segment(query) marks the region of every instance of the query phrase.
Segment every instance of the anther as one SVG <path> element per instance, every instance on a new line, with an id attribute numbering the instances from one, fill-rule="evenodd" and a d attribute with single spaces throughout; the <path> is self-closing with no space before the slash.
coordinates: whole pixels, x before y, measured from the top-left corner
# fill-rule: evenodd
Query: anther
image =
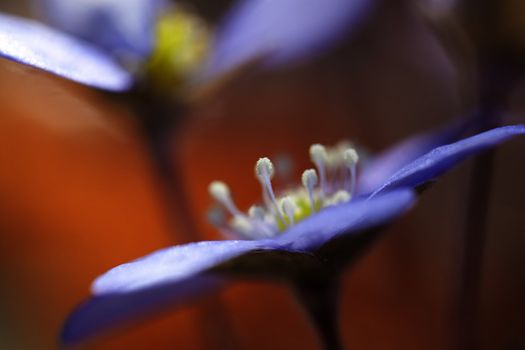
<path id="1" fill-rule="evenodd" d="M 291 227 L 294 223 L 294 216 L 297 209 L 296 205 L 291 197 L 287 196 L 288 197 L 284 197 L 281 201 L 281 209 L 288 219 Z"/>
<path id="2" fill-rule="evenodd" d="M 348 166 L 355 165 L 358 161 L 359 158 L 357 153 L 355 149 L 351 148 L 347 148 L 349 149 L 345 149 L 343 153 L 343 159 L 346 165 Z"/>
<path id="3" fill-rule="evenodd" d="M 326 169 L 325 171 L 326 163 L 328 158 L 327 154 L 326 149 L 323 145 L 319 144 L 314 144 L 310 146 L 309 152 L 311 160 L 316 166 L 319 173 L 320 181 L 321 192 L 323 195 L 326 194 Z"/>
<path id="4" fill-rule="evenodd" d="M 348 192 L 344 190 L 338 190 L 326 203 L 327 206 L 340 204 L 343 203 L 348 202 L 351 198 L 351 194 Z"/>
<path id="5" fill-rule="evenodd" d="M 274 173 L 274 167 L 272 163 L 269 158 L 265 157 L 263 158 L 259 158 L 259 159 L 256 164 L 255 169 L 256 176 L 260 179 L 268 177 L 270 179 L 273 177 Z"/>
<path id="6" fill-rule="evenodd" d="M 270 181 L 274 174 L 274 168 L 272 163 L 269 158 L 264 157 L 259 159 L 256 164 L 255 169 L 255 173 L 261 184 L 263 188 L 263 195 L 266 194 L 268 195 L 273 206 L 280 220 L 284 223 L 284 219 L 281 214 L 272 186 Z"/>
<path id="7" fill-rule="evenodd" d="M 211 196 L 220 203 L 234 216 L 243 214 L 240 211 L 235 205 L 231 197 L 230 191 L 227 185 L 220 181 L 212 181 L 209 186 L 208 189 Z"/>
<path id="8" fill-rule="evenodd" d="M 266 214 L 263 208 L 259 206 L 254 205 L 249 208 L 248 214 L 253 226 L 257 229 L 261 236 L 270 237 L 274 236 L 277 230 L 273 225 L 266 220 Z"/>
<path id="9" fill-rule="evenodd" d="M 235 215 L 232 220 L 231 224 L 235 231 L 240 233 L 248 238 L 253 238 L 253 227 L 251 223 L 246 217 L 238 215 Z"/>
<path id="10" fill-rule="evenodd" d="M 313 195 L 313 190 L 316 185 L 317 185 L 318 181 L 317 172 L 313 169 L 308 169 L 303 172 L 302 177 L 302 183 L 303 185 L 306 189 L 307 190 L 311 208 L 311 213 L 316 212 L 314 196 Z"/>
<path id="11" fill-rule="evenodd" d="M 264 221 L 265 217 L 265 212 L 263 208 L 259 206 L 254 205 L 250 207 L 248 213 L 249 217 L 253 219 Z"/>
<path id="12" fill-rule="evenodd" d="M 350 171 L 350 182 L 348 190 L 350 194 L 353 194 L 355 189 L 356 181 L 356 165 L 359 159 L 358 155 L 355 149 L 351 148 L 347 148 L 343 153 L 343 159 L 346 165 Z"/>

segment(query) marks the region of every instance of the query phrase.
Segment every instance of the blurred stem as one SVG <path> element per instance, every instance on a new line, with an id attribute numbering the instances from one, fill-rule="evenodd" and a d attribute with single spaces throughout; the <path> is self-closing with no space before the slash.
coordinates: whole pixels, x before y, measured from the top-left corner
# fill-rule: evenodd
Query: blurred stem
<path id="1" fill-rule="evenodd" d="M 471 174 L 466 221 L 463 240 L 463 260 L 461 270 L 461 279 L 459 288 L 457 342 L 457 348 L 461 350 L 476 350 L 481 348 L 480 337 L 480 303 L 483 268 L 489 210 L 496 151 L 491 150 L 475 159 Z M 504 109 L 508 95 L 516 78 L 513 71 L 508 69 L 508 65 L 498 59 L 492 58 L 480 63 L 480 101 L 478 111 L 481 131 L 497 126 L 501 123 L 501 113 Z"/>
<path id="2" fill-rule="evenodd" d="M 344 348 L 339 332 L 338 318 L 340 284 L 338 277 L 319 279 L 296 283 L 295 288 L 296 295 L 299 301 L 307 312 L 313 325 L 317 330 L 325 350 L 343 350 Z"/>
<path id="3" fill-rule="evenodd" d="M 135 98 L 136 109 L 139 116 L 148 152 L 151 156 L 159 191 L 165 204 L 166 217 L 171 231 L 177 243 L 183 243 L 198 240 L 198 234 L 193 222 L 187 194 L 182 172 L 178 169 L 182 169 L 179 150 L 174 150 L 175 142 L 179 140 L 178 134 L 183 126 L 183 107 L 167 100 L 153 97 L 144 93 L 138 94 L 139 98 Z"/>
<path id="4" fill-rule="evenodd" d="M 173 241 L 178 244 L 195 241 L 200 239 L 193 217 L 182 171 L 181 153 L 176 147 L 181 133 L 184 129 L 184 107 L 175 101 L 151 94 L 147 88 L 141 88 L 128 97 L 139 118 L 148 151 L 151 157 L 155 175 L 158 183 L 158 189 L 165 205 L 163 206 Z M 199 323 L 202 327 L 203 340 L 207 349 L 219 349 L 234 350 L 238 348 L 232 330 L 231 322 L 228 316 L 226 308 L 220 296 L 216 295 L 200 308 Z"/>

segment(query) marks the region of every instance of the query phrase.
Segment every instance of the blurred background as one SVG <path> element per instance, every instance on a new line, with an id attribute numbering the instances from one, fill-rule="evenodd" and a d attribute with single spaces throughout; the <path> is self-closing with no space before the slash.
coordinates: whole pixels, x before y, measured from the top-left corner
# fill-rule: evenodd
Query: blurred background
<path id="1" fill-rule="evenodd" d="M 206 214 L 212 203 L 206 190 L 209 182 L 218 178 L 229 184 L 241 209 L 258 200 L 260 188 L 253 176 L 253 163 L 261 156 L 290 159 L 290 171 L 276 181 L 282 185 L 298 181 L 301 171 L 308 166 L 308 146 L 313 143 L 334 144 L 343 139 L 354 140 L 372 153 L 419 131 L 429 130 L 473 112 L 480 101 L 480 74 L 487 56 L 515 80 L 501 115 L 507 123 L 524 122 L 525 85 L 521 75 L 525 48 L 525 5 L 520 0 L 457 2 L 450 0 L 382 1 L 360 32 L 312 61 L 271 71 L 242 72 L 184 105 L 184 119 L 170 145 L 192 222 L 196 225 L 200 240 L 223 238 L 206 220 Z M 186 233 L 171 229 L 163 191 L 134 111 L 115 97 L 25 66 L 0 58 L 0 349 L 57 349 L 59 329 L 69 312 L 88 295 L 91 281 L 107 269 L 166 246 L 187 241 Z M 465 218 L 472 162 L 467 162 L 441 179 L 410 214 L 397 223 L 345 274 L 340 326 L 347 349 L 454 349 Z M 317 336 L 286 286 L 264 282 L 245 281 L 181 309 L 168 311 L 134 327 L 120 331 L 82 348 L 97 349 L 319 349 Z M 498 148 L 493 182 L 484 255 L 479 320 L 481 349 L 525 349 L 525 187 L 524 140 L 517 140 Z M 234 1 L 184 1 L 186 7 L 203 17 L 212 30 Z M 22 1 L 1 0 L 0 11 L 32 17 L 31 7 Z"/>

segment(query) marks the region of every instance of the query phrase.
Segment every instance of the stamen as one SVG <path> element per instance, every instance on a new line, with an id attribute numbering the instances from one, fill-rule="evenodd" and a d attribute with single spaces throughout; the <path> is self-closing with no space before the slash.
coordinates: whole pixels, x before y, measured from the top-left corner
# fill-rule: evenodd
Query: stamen
<path id="1" fill-rule="evenodd" d="M 257 177 L 261 183 L 263 190 L 263 194 L 266 193 L 269 195 L 272 206 L 273 205 L 276 212 L 280 220 L 284 223 L 284 219 L 281 214 L 272 186 L 270 181 L 274 174 L 274 168 L 272 163 L 269 158 L 264 157 L 259 159 L 256 164 L 255 168 L 255 172 Z"/>
<path id="2" fill-rule="evenodd" d="M 356 183 L 356 165 L 359 159 L 358 155 L 355 149 L 351 148 L 347 149 L 343 152 L 343 159 L 345 163 L 345 164 L 350 171 L 350 184 L 348 190 L 350 194 L 353 194 L 355 189 Z"/>
<path id="3" fill-rule="evenodd" d="M 240 233 L 249 238 L 254 238 L 253 229 L 253 227 L 250 221 L 244 216 L 243 216 L 238 215 L 234 216 L 231 224 L 235 231 L 239 232 Z"/>
<path id="4" fill-rule="evenodd" d="M 330 206 L 339 204 L 347 202 L 351 199 L 351 195 L 345 190 L 339 190 L 330 198 L 326 201 L 326 206 Z"/>
<path id="5" fill-rule="evenodd" d="M 266 220 L 266 214 L 263 208 L 259 206 L 254 205 L 249 208 L 248 214 L 250 219 L 252 223 L 258 230 L 261 234 L 267 237 L 271 237 L 275 235 L 277 231 L 277 228 Z"/>
<path id="6" fill-rule="evenodd" d="M 316 212 L 315 202 L 313 194 L 313 190 L 316 185 L 317 185 L 318 181 L 317 172 L 313 169 L 308 169 L 303 172 L 302 177 L 302 183 L 303 185 L 307 190 L 312 213 Z"/>
<path id="7" fill-rule="evenodd" d="M 289 224 L 291 227 L 294 223 L 294 215 L 297 209 L 296 205 L 291 197 L 287 196 L 288 197 L 284 197 L 281 201 L 281 206 L 282 210 L 288 219 L 289 220 Z"/>
<path id="8" fill-rule="evenodd" d="M 274 168 L 272 163 L 270 159 L 266 157 L 262 157 L 264 158 L 259 158 L 259 159 L 256 164 L 255 169 L 256 175 L 258 178 L 267 177 L 270 179 L 273 178 L 274 172 Z"/>
<path id="9" fill-rule="evenodd" d="M 230 191 L 227 185 L 220 181 L 212 181 L 209 186 L 208 189 L 211 196 L 225 207 L 230 213 L 233 216 L 243 215 L 239 209 L 237 208 L 232 199 Z"/>
<path id="10" fill-rule="evenodd" d="M 327 153 L 325 147 L 320 144 L 312 144 L 309 151 L 310 153 L 310 157 L 312 161 L 316 166 L 319 173 L 320 180 L 321 196 L 323 198 L 326 193 L 327 189 L 326 180 L 326 171 Z"/>
<path id="11" fill-rule="evenodd" d="M 254 205 L 250 207 L 248 213 L 250 218 L 259 220 L 264 221 L 265 217 L 265 212 L 263 208 L 259 206 Z"/>
<path id="12" fill-rule="evenodd" d="M 224 211 L 218 210 L 209 212 L 209 220 L 218 226 L 224 232 L 230 234 L 237 234 L 248 239 L 261 239 L 275 236 L 307 217 L 329 206 L 336 205 L 350 201 L 353 196 L 356 186 L 356 171 L 359 157 L 352 145 L 347 142 L 338 144 L 334 147 L 328 148 L 320 144 L 313 144 L 310 148 L 310 158 L 316 167 L 303 171 L 301 179 L 302 187 L 286 190 L 277 197 L 272 186 L 272 180 L 275 175 L 280 175 L 269 158 L 260 158 L 255 165 L 255 174 L 262 187 L 263 204 L 259 206 L 252 206 L 247 213 L 241 212 L 234 203 L 228 186 L 222 182 L 214 181 L 209 186 L 209 191 L 212 197 L 224 207 Z M 224 218 L 227 209 L 232 216 L 226 225 Z"/>

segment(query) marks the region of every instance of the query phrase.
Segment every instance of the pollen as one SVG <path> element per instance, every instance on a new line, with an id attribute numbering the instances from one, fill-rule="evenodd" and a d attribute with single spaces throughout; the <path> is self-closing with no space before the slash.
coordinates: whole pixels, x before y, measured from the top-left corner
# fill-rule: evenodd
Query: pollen
<path id="1" fill-rule="evenodd" d="M 256 176 L 261 179 L 262 178 L 268 177 L 270 179 L 273 177 L 274 173 L 274 168 L 273 164 L 270 160 L 269 158 L 265 157 L 259 159 L 256 164 L 255 169 Z"/>
<path id="2" fill-rule="evenodd" d="M 345 163 L 347 166 L 351 166 L 357 163 L 359 158 L 357 153 L 355 149 L 351 148 L 347 149 L 343 152 L 343 159 Z"/>

